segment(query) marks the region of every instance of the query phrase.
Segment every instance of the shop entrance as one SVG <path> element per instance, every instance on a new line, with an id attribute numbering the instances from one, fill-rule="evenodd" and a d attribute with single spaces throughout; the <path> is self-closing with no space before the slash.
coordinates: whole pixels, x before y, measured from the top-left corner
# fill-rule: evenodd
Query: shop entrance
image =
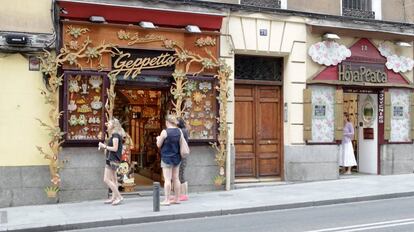
<path id="1" fill-rule="evenodd" d="M 241 85 L 236 85 L 235 92 L 235 136 L 234 141 L 236 152 L 236 165 L 235 169 L 237 178 L 245 177 L 256 178 L 274 176 L 281 176 L 281 158 L 282 142 L 281 140 L 283 131 L 281 115 L 281 86 L 263 86 Z"/>
<path id="2" fill-rule="evenodd" d="M 378 95 L 375 93 L 360 93 L 356 92 L 350 93 L 344 93 L 344 112 L 348 113 L 350 117 L 350 121 L 354 127 L 354 137 L 352 140 L 355 156 L 358 166 L 353 168 L 354 172 L 369 174 L 378 174 L 378 123 L 377 119 L 378 113 Z"/>
<path id="3" fill-rule="evenodd" d="M 159 88 L 117 84 L 116 89 L 116 98 L 114 112 L 114 116 L 120 119 L 126 132 L 130 134 L 133 144 L 130 156 L 125 160 L 130 168 L 130 170 L 127 176 L 134 179 L 134 184 L 139 187 L 152 186 L 153 181 L 162 182 L 162 170 L 160 166 L 160 155 L 159 150 L 156 146 L 156 138 L 164 127 L 164 117 L 168 110 L 168 103 L 170 100 L 169 88 Z M 122 187 L 124 181 L 122 177 L 123 175 L 118 168 L 118 177 Z"/>

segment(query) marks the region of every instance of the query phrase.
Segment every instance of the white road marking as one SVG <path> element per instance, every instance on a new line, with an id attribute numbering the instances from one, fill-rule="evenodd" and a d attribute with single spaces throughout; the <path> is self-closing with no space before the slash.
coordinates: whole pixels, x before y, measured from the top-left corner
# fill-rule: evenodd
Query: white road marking
<path id="1" fill-rule="evenodd" d="M 374 229 L 384 228 L 389 227 L 393 227 L 403 225 L 414 224 L 414 218 L 410 218 L 408 219 L 394 220 L 381 222 L 365 224 L 356 225 L 350 226 L 338 227 L 328 228 L 319 230 L 305 231 L 308 232 L 348 232 L 365 230 Z"/>

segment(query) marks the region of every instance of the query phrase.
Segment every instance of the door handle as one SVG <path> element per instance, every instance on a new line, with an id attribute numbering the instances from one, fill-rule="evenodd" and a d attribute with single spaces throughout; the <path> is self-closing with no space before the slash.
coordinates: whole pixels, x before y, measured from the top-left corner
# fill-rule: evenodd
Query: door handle
<path id="1" fill-rule="evenodd" d="M 270 144 L 272 142 L 269 140 L 268 139 L 267 144 Z"/>
<path id="2" fill-rule="evenodd" d="M 245 144 L 247 142 L 244 140 L 242 140 L 242 143 Z"/>

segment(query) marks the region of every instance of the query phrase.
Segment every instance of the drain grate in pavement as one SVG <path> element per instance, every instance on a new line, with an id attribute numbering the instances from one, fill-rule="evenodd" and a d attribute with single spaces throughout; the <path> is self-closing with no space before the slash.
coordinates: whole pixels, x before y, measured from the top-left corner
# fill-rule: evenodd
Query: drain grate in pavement
<path id="1" fill-rule="evenodd" d="M 0 211 L 0 224 L 6 224 L 7 222 L 7 211 Z"/>

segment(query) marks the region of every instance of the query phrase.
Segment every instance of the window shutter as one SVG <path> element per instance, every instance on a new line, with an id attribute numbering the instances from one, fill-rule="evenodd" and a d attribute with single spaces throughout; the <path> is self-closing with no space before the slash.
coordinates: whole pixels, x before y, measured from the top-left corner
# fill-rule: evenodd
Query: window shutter
<path id="1" fill-rule="evenodd" d="M 335 97 L 335 140 L 342 140 L 343 136 L 343 106 L 343 90 L 336 90 Z"/>
<path id="2" fill-rule="evenodd" d="M 310 89 L 304 89 L 303 92 L 303 107 L 304 105 L 303 112 L 303 137 L 304 141 L 307 141 L 312 139 L 312 90 Z"/>
<path id="3" fill-rule="evenodd" d="M 384 140 L 388 140 L 390 139 L 391 131 L 391 96 L 389 92 L 385 92 L 384 97 L 384 136 Z"/>
<path id="4" fill-rule="evenodd" d="M 411 140 L 413 140 L 414 138 L 414 93 L 411 93 L 410 104 L 410 116 L 411 132 Z"/>

